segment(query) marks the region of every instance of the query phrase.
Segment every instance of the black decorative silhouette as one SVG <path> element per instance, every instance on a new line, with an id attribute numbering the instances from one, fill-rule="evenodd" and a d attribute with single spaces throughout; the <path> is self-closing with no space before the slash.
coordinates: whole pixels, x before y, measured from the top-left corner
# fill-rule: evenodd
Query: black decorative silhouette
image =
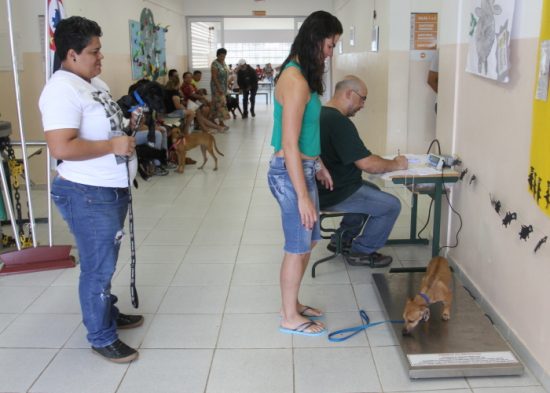
<path id="1" fill-rule="evenodd" d="M 469 181 L 469 185 L 471 185 L 475 180 L 476 182 L 477 178 L 475 174 L 473 174 L 470 179 Z"/>
<path id="2" fill-rule="evenodd" d="M 533 166 L 530 167 L 530 172 L 528 176 L 528 179 L 529 189 L 532 193 L 535 185 L 535 171 Z"/>
<path id="3" fill-rule="evenodd" d="M 517 214 L 514 212 L 507 212 L 502 222 L 505 227 L 507 227 L 512 221 L 517 219 Z"/>
<path id="4" fill-rule="evenodd" d="M 520 239 L 521 240 L 527 241 L 527 239 L 532 231 L 533 233 L 533 229 L 532 225 L 527 225 L 529 226 L 523 225 L 522 225 L 519 233 Z"/>
<path id="5" fill-rule="evenodd" d="M 536 246 L 535 246 L 534 250 L 535 254 L 542 246 L 547 241 L 548 237 L 549 236 L 544 236 L 543 238 L 538 241 Z"/>
<path id="6" fill-rule="evenodd" d="M 468 169 L 467 168 L 462 171 L 461 172 L 460 176 L 460 180 L 463 180 L 464 176 L 468 173 Z"/>
<path id="7" fill-rule="evenodd" d="M 497 213 L 498 214 L 500 215 L 501 203 L 500 201 L 495 199 L 490 195 L 491 204 Z"/>
<path id="8" fill-rule="evenodd" d="M 550 204 L 550 181 L 547 181 L 547 190 L 545 195 L 544 198 L 546 201 L 546 208 L 548 208 Z"/>

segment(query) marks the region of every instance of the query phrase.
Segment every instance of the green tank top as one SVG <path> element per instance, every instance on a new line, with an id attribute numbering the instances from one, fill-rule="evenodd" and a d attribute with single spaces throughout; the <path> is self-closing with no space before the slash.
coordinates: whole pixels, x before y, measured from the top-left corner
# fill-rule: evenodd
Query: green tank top
<path id="1" fill-rule="evenodd" d="M 306 105 L 303 116 L 301 128 L 298 143 L 299 149 L 302 154 L 313 157 L 320 155 L 321 151 L 320 144 L 320 122 L 321 102 L 317 92 L 311 92 L 309 101 Z M 277 152 L 282 149 L 282 120 L 283 106 L 274 98 L 274 121 L 271 144 Z M 285 68 L 292 66 L 300 69 L 300 65 L 293 61 L 290 61 Z"/>

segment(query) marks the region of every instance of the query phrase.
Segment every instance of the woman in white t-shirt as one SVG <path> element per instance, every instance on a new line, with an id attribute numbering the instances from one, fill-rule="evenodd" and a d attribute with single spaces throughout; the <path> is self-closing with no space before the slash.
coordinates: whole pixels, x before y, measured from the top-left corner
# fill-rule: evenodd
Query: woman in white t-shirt
<path id="1" fill-rule="evenodd" d="M 112 98 L 107 85 L 97 77 L 101 72 L 101 29 L 97 23 L 84 18 L 75 16 L 59 21 L 54 36 L 56 52 L 61 61 L 61 69 L 54 73 L 42 91 L 39 102 L 46 141 L 53 157 L 62 161 L 57 168 L 58 175 L 53 179 L 51 196 L 75 238 L 79 252 L 80 264 L 79 295 L 84 324 L 88 332 L 87 337 L 94 351 L 109 360 L 121 363 L 128 362 L 138 357 L 138 352 L 118 339 L 117 328 L 129 328 L 141 325 L 144 321 L 142 315 L 124 315 L 114 305 L 118 299 L 110 293 L 112 276 L 115 270 L 128 207 L 129 183 L 126 161 L 130 157 L 129 165 L 130 181 L 135 175 L 137 166 L 135 156 L 135 139 L 124 132 L 123 113 Z M 135 122 L 135 114 L 132 118 L 132 127 Z"/>

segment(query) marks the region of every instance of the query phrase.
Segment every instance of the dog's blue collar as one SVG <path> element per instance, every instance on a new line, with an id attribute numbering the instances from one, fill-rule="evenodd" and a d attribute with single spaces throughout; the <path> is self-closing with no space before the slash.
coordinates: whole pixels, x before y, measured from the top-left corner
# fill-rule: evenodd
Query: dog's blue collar
<path id="1" fill-rule="evenodd" d="M 425 294 L 421 292 L 418 294 L 423 298 L 427 305 L 429 305 L 431 303 L 429 297 Z"/>
<path id="2" fill-rule="evenodd" d="M 145 107 L 146 105 L 144 101 L 136 90 L 134 90 L 133 95 L 139 105 L 135 105 L 131 107 L 128 111 L 128 112 L 132 112 L 138 108 L 141 107 Z"/>

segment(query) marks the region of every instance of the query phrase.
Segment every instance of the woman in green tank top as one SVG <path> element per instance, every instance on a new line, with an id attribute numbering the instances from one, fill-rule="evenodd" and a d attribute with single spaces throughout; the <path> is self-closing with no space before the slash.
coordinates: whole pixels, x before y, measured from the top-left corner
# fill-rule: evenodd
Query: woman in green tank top
<path id="1" fill-rule="evenodd" d="M 301 304 L 298 299 L 300 285 L 309 260 L 312 248 L 320 238 L 318 217 L 319 213 L 318 197 L 315 178 L 332 190 L 332 179 L 318 158 L 320 151 L 319 119 L 321 106 L 319 97 L 324 91 L 322 78 L 324 71 L 324 62 L 326 58 L 332 56 L 333 50 L 342 32 L 342 26 L 336 17 L 325 11 L 316 11 L 306 18 L 293 42 L 289 56 L 282 64 L 280 73 L 275 80 L 274 124 L 272 142 L 275 152 L 270 164 L 268 179 L 271 191 L 281 207 L 281 213 L 285 242 L 285 252 L 281 268 L 280 280 L 282 299 L 282 315 L 280 331 L 291 334 L 310 335 L 320 335 L 326 331 L 324 324 L 310 319 L 323 316 L 320 310 Z"/>

